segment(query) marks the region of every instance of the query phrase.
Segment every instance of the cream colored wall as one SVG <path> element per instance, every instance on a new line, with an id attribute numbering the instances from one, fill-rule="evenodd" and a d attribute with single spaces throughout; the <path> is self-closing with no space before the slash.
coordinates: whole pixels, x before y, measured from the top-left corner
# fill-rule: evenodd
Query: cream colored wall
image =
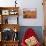
<path id="1" fill-rule="evenodd" d="M 22 26 L 43 26 L 44 25 L 43 20 L 44 22 L 43 18 L 44 20 L 43 11 L 43 7 L 42 2 L 44 1 L 40 0 L 27 0 L 29 1 L 25 0 L 24 1 L 24 7 L 22 8 L 31 8 L 29 9 L 34 8 L 38 9 L 37 10 L 37 18 L 35 19 L 25 19 L 23 18 L 23 14 L 20 14 L 19 22 L 21 23 L 18 23 Z M 21 10 L 20 12 L 22 12 Z"/>

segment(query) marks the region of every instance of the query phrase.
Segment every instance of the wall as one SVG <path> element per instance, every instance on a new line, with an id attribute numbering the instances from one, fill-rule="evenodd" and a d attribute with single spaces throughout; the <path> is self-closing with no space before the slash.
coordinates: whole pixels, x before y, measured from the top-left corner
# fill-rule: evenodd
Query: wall
<path id="1" fill-rule="evenodd" d="M 20 14 L 19 18 L 19 22 L 20 26 L 43 26 L 44 22 L 43 24 L 43 19 L 44 15 L 43 17 L 43 11 L 42 0 L 20 0 L 22 1 L 18 0 L 17 1 L 20 8 L 19 11 L 20 9 L 19 13 L 20 11 L 19 16 Z M 37 8 L 37 18 L 35 19 L 24 19 L 23 16 L 23 8 Z M 14 2 L 15 0 L 14 1 L 12 0 L 7 1 L 9 0 L 0 0 L 0 6 L 4 7 L 5 5 L 5 7 L 8 6 L 14 6 L 16 4 Z"/>
<path id="2" fill-rule="evenodd" d="M 27 0 L 25 0 L 24 3 L 23 9 L 24 8 L 37 8 L 37 18 L 35 19 L 23 19 L 23 16 L 21 14 L 20 19 L 20 25 L 25 26 L 43 26 L 43 19 L 44 15 L 43 17 L 43 11 L 42 0 L 34 0 L 36 1 L 32 0 L 25 1 Z"/>

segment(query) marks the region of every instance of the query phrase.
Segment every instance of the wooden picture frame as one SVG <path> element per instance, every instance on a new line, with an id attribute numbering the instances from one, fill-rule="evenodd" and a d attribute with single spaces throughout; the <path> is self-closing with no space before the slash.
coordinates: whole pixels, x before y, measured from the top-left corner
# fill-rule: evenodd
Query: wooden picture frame
<path id="1" fill-rule="evenodd" d="M 24 8 L 23 11 L 23 18 L 36 18 L 37 14 L 37 9 L 35 8 L 30 9 L 26 8 Z"/>
<path id="2" fill-rule="evenodd" d="M 11 15 L 17 15 L 19 13 L 15 10 L 10 10 L 9 13 Z"/>
<path id="3" fill-rule="evenodd" d="M 2 10 L 2 15 L 9 15 L 9 10 Z"/>

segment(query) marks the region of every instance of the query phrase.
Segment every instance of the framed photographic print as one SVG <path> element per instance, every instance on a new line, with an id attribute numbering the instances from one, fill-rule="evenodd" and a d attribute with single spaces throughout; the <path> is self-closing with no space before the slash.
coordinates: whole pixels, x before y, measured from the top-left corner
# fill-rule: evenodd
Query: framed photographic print
<path id="1" fill-rule="evenodd" d="M 9 14 L 12 15 L 16 15 L 18 12 L 15 10 L 10 10 Z"/>
<path id="2" fill-rule="evenodd" d="M 9 15 L 9 10 L 2 10 L 2 15 Z"/>
<path id="3" fill-rule="evenodd" d="M 36 8 L 28 9 L 29 8 L 24 8 L 23 11 L 23 18 L 36 18 L 37 14 L 37 12 Z"/>

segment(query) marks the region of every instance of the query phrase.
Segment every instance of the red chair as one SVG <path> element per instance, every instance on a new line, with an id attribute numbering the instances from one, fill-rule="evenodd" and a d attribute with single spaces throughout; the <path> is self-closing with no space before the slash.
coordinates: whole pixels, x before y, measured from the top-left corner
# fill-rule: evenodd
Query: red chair
<path id="1" fill-rule="evenodd" d="M 34 36 L 37 40 L 38 41 L 36 45 L 34 46 L 41 46 L 41 45 L 38 40 L 37 37 L 37 36 L 33 29 L 32 28 L 28 28 L 26 32 L 25 33 L 24 37 L 22 39 L 21 46 L 27 46 L 25 42 L 25 40 L 29 38 L 30 37 Z"/>

